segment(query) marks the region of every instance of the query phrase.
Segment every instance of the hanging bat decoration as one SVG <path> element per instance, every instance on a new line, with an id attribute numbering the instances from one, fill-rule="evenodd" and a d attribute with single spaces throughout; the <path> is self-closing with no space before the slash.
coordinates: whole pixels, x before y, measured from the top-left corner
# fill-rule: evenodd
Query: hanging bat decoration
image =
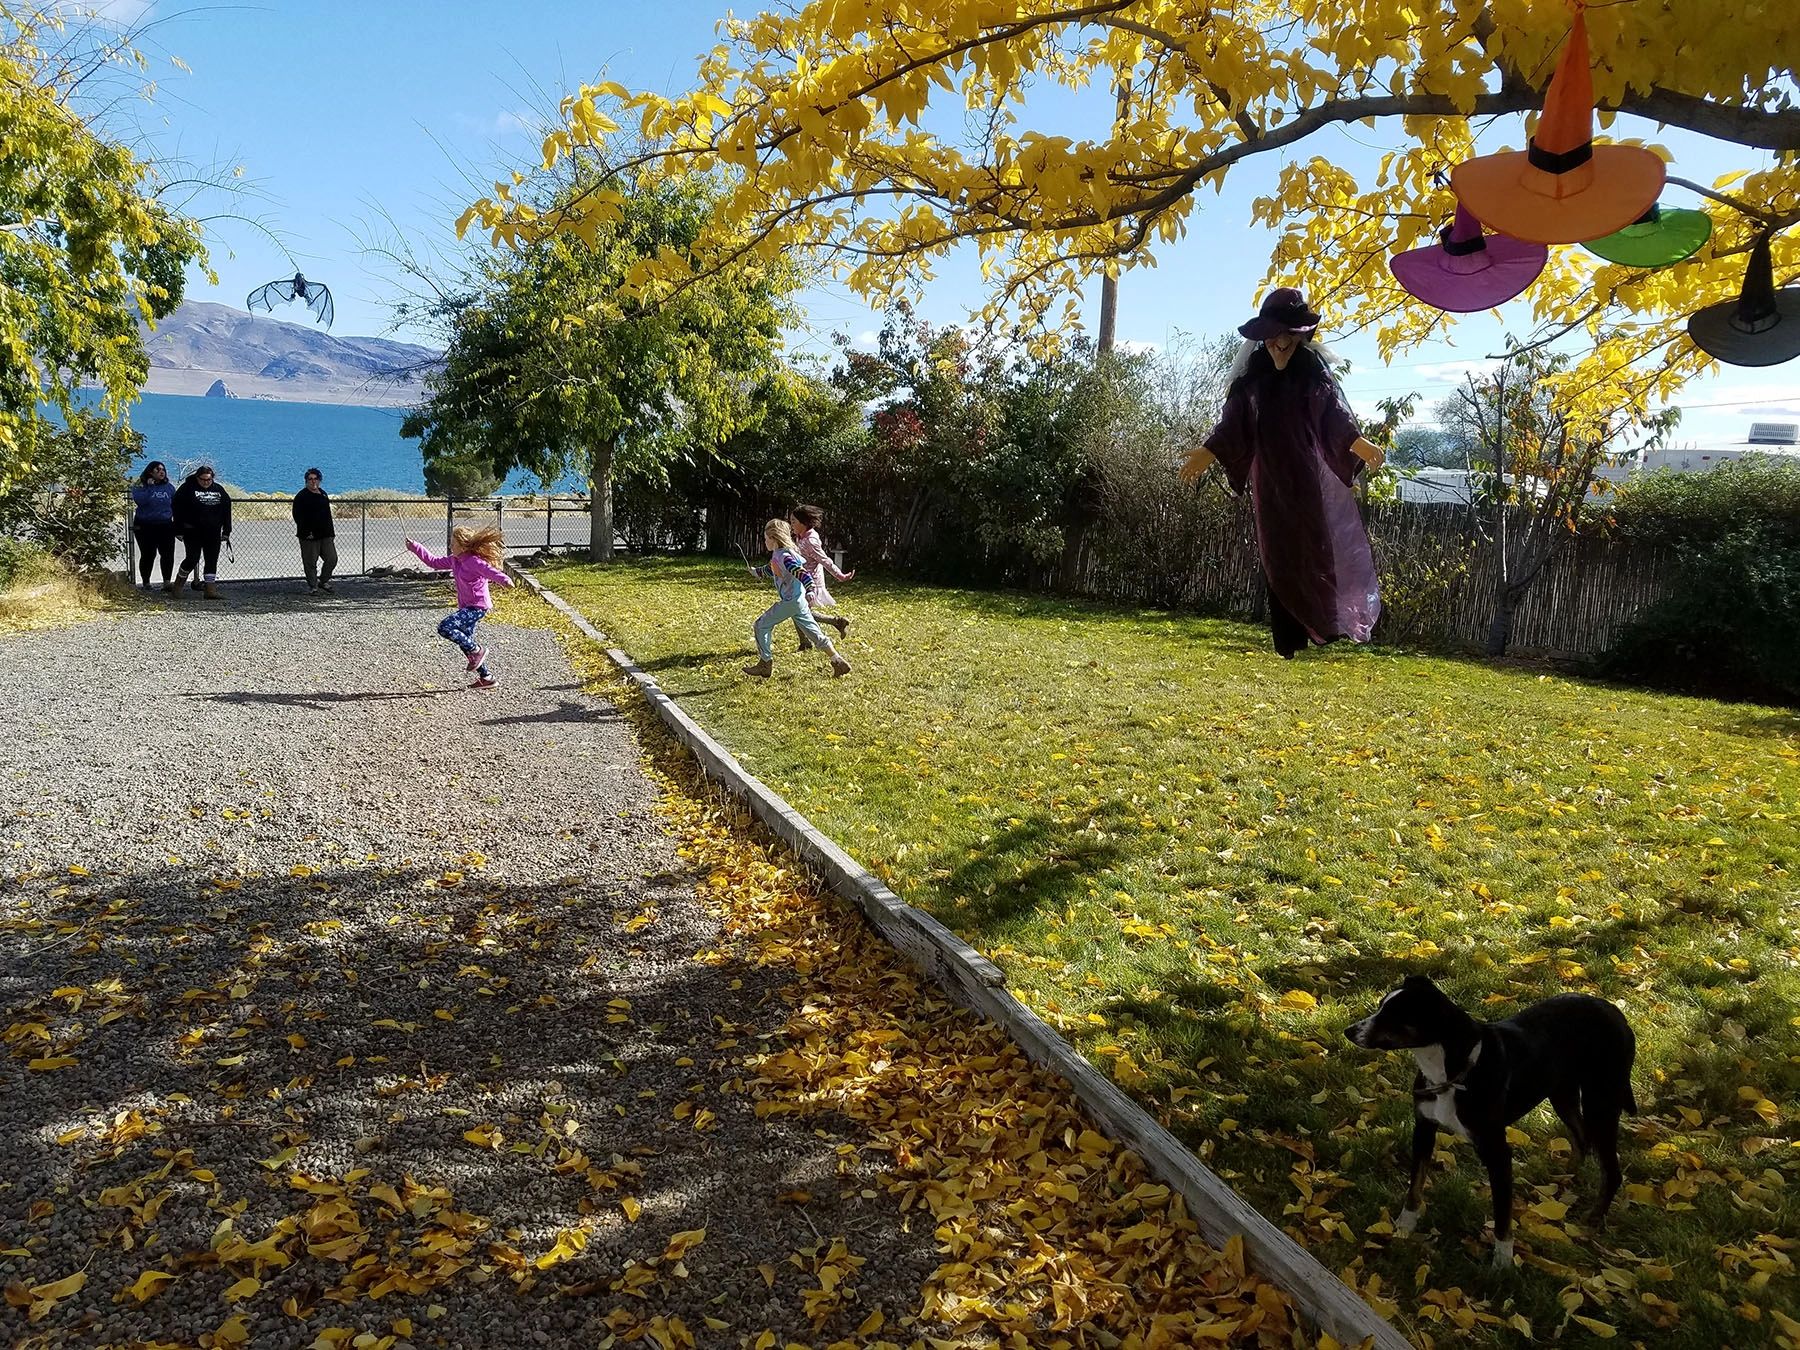
<path id="1" fill-rule="evenodd" d="M 317 320 L 329 328 L 334 320 L 334 307 L 330 291 L 324 284 L 307 280 L 301 273 L 297 272 L 292 278 L 273 281 L 257 288 L 249 294 L 247 304 L 248 310 L 271 312 L 276 304 L 290 302 L 297 300 L 305 304 Z"/>

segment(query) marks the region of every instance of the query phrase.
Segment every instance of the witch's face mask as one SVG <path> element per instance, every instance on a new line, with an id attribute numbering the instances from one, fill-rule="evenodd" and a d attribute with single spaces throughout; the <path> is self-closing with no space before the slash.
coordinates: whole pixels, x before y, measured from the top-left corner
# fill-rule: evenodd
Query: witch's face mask
<path id="1" fill-rule="evenodd" d="M 1264 340 L 1264 345 L 1277 370 L 1284 370 L 1303 340 L 1299 334 L 1286 333 L 1277 337 Z"/>

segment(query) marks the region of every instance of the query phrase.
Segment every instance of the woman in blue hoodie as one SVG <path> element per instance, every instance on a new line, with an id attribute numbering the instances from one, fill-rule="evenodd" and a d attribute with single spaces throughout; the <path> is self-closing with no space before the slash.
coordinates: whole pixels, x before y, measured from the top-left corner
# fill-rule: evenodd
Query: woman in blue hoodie
<path id="1" fill-rule="evenodd" d="M 160 461 L 150 461 L 130 491 L 135 506 L 132 525 L 138 552 L 138 566 L 142 586 L 149 588 L 154 564 L 160 558 L 164 592 L 172 594 L 177 590 L 172 580 L 176 532 L 173 511 L 175 487 L 169 480 L 165 465 Z"/>

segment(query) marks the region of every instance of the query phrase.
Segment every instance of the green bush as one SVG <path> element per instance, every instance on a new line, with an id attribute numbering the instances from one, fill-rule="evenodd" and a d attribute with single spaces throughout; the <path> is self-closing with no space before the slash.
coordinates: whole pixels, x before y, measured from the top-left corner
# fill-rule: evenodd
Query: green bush
<path id="1" fill-rule="evenodd" d="M 1715 543 L 1753 523 L 1767 529 L 1774 537 L 1791 545 L 1800 545 L 1800 458 L 1757 454 L 1701 473 L 1677 473 L 1666 470 L 1628 480 L 1620 486 L 1609 512 L 1613 530 L 1628 537 L 1671 545 Z"/>
<path id="2" fill-rule="evenodd" d="M 46 556 L 37 546 L 19 539 L 0 537 L 0 590 L 4 590 L 24 578 L 29 576 L 46 563 Z"/>
<path id="3" fill-rule="evenodd" d="M 491 465 L 471 453 L 426 456 L 422 465 L 427 495 L 468 500 L 484 498 L 496 493 L 503 481 L 502 475 L 496 473 Z"/>
<path id="4" fill-rule="evenodd" d="M 1691 539 L 1678 546 L 1682 565 L 1676 591 L 1629 624 L 1600 662 L 1604 673 L 1681 691 L 1800 704 L 1800 538 L 1765 520 L 1730 531 L 1717 539 Z M 1685 518 L 1688 528 L 1701 535 L 1706 518 L 1697 514 Z"/>
<path id="5" fill-rule="evenodd" d="M 0 537 L 34 545 L 79 570 L 101 570 L 113 559 L 120 543 L 120 523 L 125 510 L 126 468 L 140 449 L 140 437 L 103 416 L 81 411 L 64 427 L 42 438 L 31 475 L 0 495 Z"/>

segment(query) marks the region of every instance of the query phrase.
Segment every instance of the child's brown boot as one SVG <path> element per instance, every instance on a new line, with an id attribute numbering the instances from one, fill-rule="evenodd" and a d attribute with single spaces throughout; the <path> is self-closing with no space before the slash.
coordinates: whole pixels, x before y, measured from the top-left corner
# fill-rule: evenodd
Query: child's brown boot
<path id="1" fill-rule="evenodd" d="M 772 662 L 765 660 L 742 668 L 747 675 L 762 678 L 769 678 L 772 674 Z"/>
<path id="2" fill-rule="evenodd" d="M 851 664 L 840 655 L 834 655 L 832 662 L 832 672 L 834 677 L 841 677 L 851 672 Z"/>

